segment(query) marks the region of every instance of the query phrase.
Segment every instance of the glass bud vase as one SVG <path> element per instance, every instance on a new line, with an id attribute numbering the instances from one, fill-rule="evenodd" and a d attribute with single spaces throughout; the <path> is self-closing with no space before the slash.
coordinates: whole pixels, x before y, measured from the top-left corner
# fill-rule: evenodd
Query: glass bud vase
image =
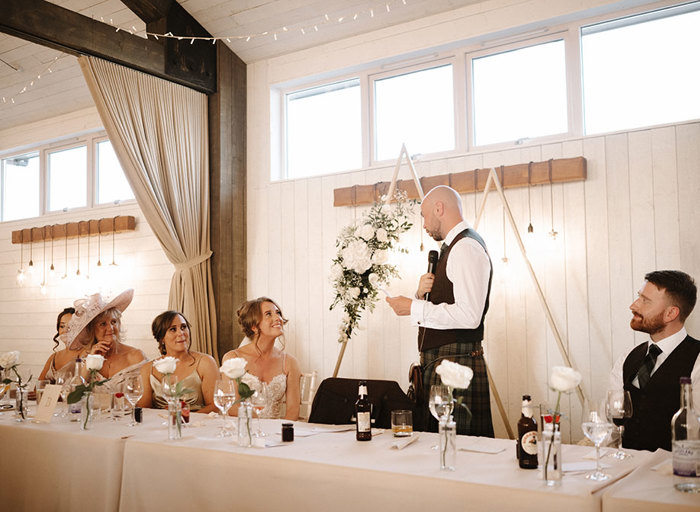
<path id="1" fill-rule="evenodd" d="M 17 422 L 22 422 L 28 419 L 28 389 L 25 387 L 16 387 L 15 404 L 15 417 Z"/>
<path id="2" fill-rule="evenodd" d="M 253 442 L 252 433 L 253 431 L 252 426 L 253 408 L 251 402 L 245 401 L 240 404 L 238 411 L 238 444 L 242 447 L 251 447 Z"/>
<path id="3" fill-rule="evenodd" d="M 91 392 L 85 392 L 82 397 L 80 401 L 80 422 L 79 422 L 81 430 L 88 430 L 92 428 L 94 418 L 97 411 L 94 408 L 94 398 Z"/>
<path id="4" fill-rule="evenodd" d="M 561 485 L 562 475 L 561 435 L 559 422 L 558 424 L 547 423 L 542 432 L 542 457 L 543 455 L 542 467 L 543 477 L 547 486 L 553 487 Z"/>
<path id="5" fill-rule="evenodd" d="M 454 471 L 456 467 L 456 424 L 451 415 L 447 418 L 441 419 L 439 423 L 439 428 L 438 432 L 439 436 L 439 446 L 440 468 L 442 470 Z"/>
<path id="6" fill-rule="evenodd" d="M 168 440 L 177 440 L 182 438 L 182 413 L 181 404 L 179 399 L 177 399 L 168 401 Z"/>

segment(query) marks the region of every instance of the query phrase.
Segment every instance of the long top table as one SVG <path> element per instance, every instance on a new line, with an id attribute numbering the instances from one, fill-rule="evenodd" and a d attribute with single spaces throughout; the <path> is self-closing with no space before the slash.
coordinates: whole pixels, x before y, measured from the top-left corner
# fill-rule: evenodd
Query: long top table
<path id="1" fill-rule="evenodd" d="M 438 453 L 430 448 L 437 442 L 437 434 L 421 433 L 416 441 L 400 451 L 393 447 L 391 432 L 385 432 L 366 443 L 355 442 L 354 431 L 332 432 L 325 426 L 296 423 L 297 436 L 293 443 L 263 448 L 241 448 L 230 438 L 216 438 L 222 420 L 193 413 L 192 423 L 179 441 L 168 441 L 162 411 L 144 410 L 144 424 L 130 429 L 125 420 L 96 422 L 91 431 L 80 431 L 76 423 L 59 422 L 52 424 L 15 423 L 10 412 L 0 414 L 0 442 L 4 459 L 0 467 L 0 507 L 4 510 L 70 510 L 129 511 L 254 510 L 354 511 L 368 506 L 380 510 L 417 510 L 440 508 L 455 510 L 536 510 L 564 508 L 568 511 L 607 511 L 606 491 L 627 482 L 652 455 L 637 451 L 632 459 L 621 463 L 605 458 L 615 479 L 633 472 L 614 486 L 585 480 L 582 473 L 565 475 L 559 488 L 547 488 L 536 470 L 518 469 L 513 440 L 458 437 L 458 444 L 503 450 L 495 454 L 458 451 L 455 472 L 439 470 Z M 564 462 L 581 461 L 592 452 L 590 447 L 564 445 Z M 279 441 L 280 420 L 261 421 L 272 445 Z M 672 490 L 665 499 L 675 502 L 688 497 Z"/>

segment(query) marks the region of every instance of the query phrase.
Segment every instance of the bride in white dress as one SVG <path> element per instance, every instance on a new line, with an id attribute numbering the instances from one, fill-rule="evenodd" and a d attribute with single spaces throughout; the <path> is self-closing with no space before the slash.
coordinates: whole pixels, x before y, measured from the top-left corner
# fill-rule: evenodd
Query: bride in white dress
<path id="1" fill-rule="evenodd" d="M 245 335 L 250 339 L 251 343 L 228 352 L 222 357 L 222 363 L 228 359 L 240 357 L 247 361 L 246 373 L 242 381 L 264 398 L 264 407 L 260 413 L 261 418 L 282 418 L 292 420 L 298 420 L 300 403 L 300 370 L 297 360 L 275 346 L 275 341 L 284 334 L 283 328 L 287 321 L 283 316 L 279 307 L 272 299 L 262 297 L 248 301 L 239 307 L 237 313 L 238 321 Z M 233 407 L 230 413 L 237 414 Z M 285 402 L 287 408 L 283 414 Z"/>

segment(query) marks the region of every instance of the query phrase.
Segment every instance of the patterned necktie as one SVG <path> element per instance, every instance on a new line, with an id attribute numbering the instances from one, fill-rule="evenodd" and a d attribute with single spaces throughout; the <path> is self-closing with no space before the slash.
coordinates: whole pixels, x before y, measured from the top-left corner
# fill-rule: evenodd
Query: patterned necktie
<path id="1" fill-rule="evenodd" d="M 662 351 L 655 343 L 651 343 L 648 352 L 643 361 L 642 364 L 637 373 L 639 388 L 642 389 L 647 385 L 650 379 L 651 373 L 655 365 L 658 356 Z"/>

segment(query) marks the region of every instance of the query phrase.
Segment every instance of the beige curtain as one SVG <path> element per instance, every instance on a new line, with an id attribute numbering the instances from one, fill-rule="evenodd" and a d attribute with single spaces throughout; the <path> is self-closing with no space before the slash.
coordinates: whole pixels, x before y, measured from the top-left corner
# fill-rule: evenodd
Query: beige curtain
<path id="1" fill-rule="evenodd" d="M 215 305 L 211 278 L 209 224 L 209 181 L 207 103 L 206 95 L 176 84 L 95 57 L 79 57 L 81 68 L 108 135 L 144 216 L 176 270 L 171 282 L 169 308 L 182 311 L 192 324 L 192 348 L 217 357 Z"/>

